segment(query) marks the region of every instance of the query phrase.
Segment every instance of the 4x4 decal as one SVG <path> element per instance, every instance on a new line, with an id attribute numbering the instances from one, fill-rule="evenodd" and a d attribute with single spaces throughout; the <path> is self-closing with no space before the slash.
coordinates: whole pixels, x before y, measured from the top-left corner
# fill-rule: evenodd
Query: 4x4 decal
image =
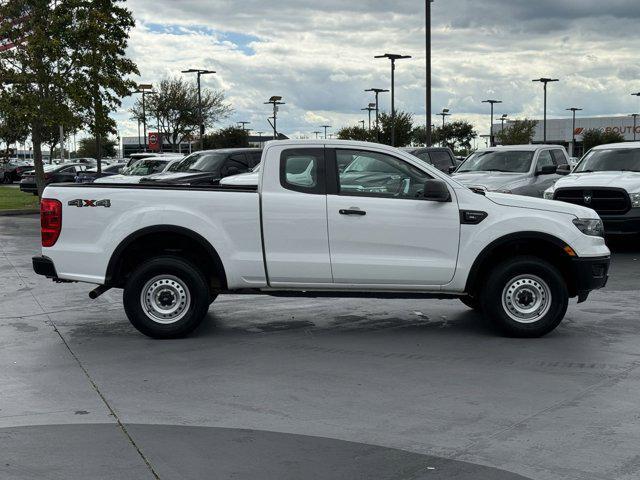
<path id="1" fill-rule="evenodd" d="M 85 207 L 104 207 L 109 208 L 111 207 L 111 203 L 109 199 L 99 200 L 90 200 L 76 199 L 68 202 L 68 206 Z"/>

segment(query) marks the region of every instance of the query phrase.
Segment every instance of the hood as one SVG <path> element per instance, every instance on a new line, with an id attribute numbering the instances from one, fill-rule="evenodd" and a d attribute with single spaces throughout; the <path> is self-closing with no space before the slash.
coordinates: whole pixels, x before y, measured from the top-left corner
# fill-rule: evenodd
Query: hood
<path id="1" fill-rule="evenodd" d="M 156 182 L 178 184 L 185 184 L 197 182 L 216 180 L 219 178 L 219 174 L 215 172 L 167 172 L 145 177 L 143 181 L 144 183 L 151 182 Z"/>
<path id="2" fill-rule="evenodd" d="M 574 173 L 559 179 L 556 183 L 554 188 L 579 187 L 587 188 L 592 187 L 612 187 L 623 188 L 629 192 L 636 193 L 640 192 L 640 172 L 605 171 L 603 172 L 581 173 Z"/>
<path id="3" fill-rule="evenodd" d="M 482 186 L 489 190 L 494 190 L 511 186 L 515 182 L 523 180 L 529 177 L 529 173 L 486 172 L 485 172 L 465 172 L 461 173 L 454 173 L 452 176 L 461 183 L 467 186 Z"/>
<path id="4" fill-rule="evenodd" d="M 132 176 L 117 174 L 119 175 L 112 175 L 99 178 L 95 180 L 95 183 L 108 183 L 129 184 L 135 184 L 140 183 L 142 176 Z"/>
<path id="5" fill-rule="evenodd" d="M 493 192 L 487 192 L 485 197 L 497 204 L 511 207 L 526 208 L 564 214 L 572 215 L 579 218 L 600 218 L 594 210 L 581 206 L 554 200 L 547 200 L 533 197 Z"/>
<path id="6" fill-rule="evenodd" d="M 249 186 L 256 186 L 259 184 L 260 172 L 256 171 L 257 172 L 250 172 L 231 176 L 224 178 L 220 181 L 220 185 L 226 185 Z"/>

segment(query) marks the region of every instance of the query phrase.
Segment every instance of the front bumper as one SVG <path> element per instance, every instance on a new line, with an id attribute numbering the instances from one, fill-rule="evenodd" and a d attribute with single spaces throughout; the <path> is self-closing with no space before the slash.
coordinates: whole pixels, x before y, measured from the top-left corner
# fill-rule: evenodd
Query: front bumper
<path id="1" fill-rule="evenodd" d="M 45 256 L 34 256 L 32 260 L 33 269 L 36 274 L 44 276 L 48 278 L 56 279 L 58 278 L 54 263 L 51 259 Z"/>
<path id="2" fill-rule="evenodd" d="M 640 234 L 640 208 L 631 208 L 625 215 L 600 215 L 603 221 L 606 234 L 615 235 L 627 235 Z"/>
<path id="3" fill-rule="evenodd" d="M 607 285 L 610 262 L 610 256 L 605 257 L 583 258 L 573 258 L 571 266 L 579 303 L 585 300 L 589 293 L 594 290 L 603 288 Z"/>

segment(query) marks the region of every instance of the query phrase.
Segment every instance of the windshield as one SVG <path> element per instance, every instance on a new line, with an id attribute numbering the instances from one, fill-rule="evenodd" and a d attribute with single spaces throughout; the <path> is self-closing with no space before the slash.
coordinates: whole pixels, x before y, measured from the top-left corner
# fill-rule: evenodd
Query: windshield
<path id="1" fill-rule="evenodd" d="M 525 173 L 530 171 L 534 152 L 528 151 L 505 150 L 501 151 L 491 151 L 477 152 L 468 158 L 457 171 L 458 173 L 467 172 L 474 172 L 491 171 L 515 173 Z"/>
<path id="2" fill-rule="evenodd" d="M 131 166 L 123 170 L 122 173 L 124 175 L 139 176 L 143 176 L 152 174 L 162 172 L 166 165 L 166 160 L 148 159 L 138 161 Z"/>
<path id="3" fill-rule="evenodd" d="M 621 149 L 613 149 L 593 150 L 588 153 L 574 170 L 574 173 L 604 171 L 631 171 L 640 172 L 640 149 Z"/>
<path id="4" fill-rule="evenodd" d="M 201 153 L 191 154 L 176 166 L 175 172 L 213 172 L 219 169 L 226 157 L 226 154 L 214 153 L 203 154 Z"/>

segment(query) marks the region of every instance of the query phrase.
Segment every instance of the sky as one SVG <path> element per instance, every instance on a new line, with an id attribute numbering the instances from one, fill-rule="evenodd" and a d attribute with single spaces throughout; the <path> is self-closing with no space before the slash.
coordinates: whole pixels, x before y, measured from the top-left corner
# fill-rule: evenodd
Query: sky
<path id="1" fill-rule="evenodd" d="M 360 110 L 374 100 L 367 88 L 390 88 L 390 68 L 388 60 L 374 59 L 375 54 L 397 53 L 414 57 L 398 63 L 396 74 L 396 108 L 414 114 L 415 122 L 425 124 L 425 0 L 280 0 L 268 2 L 253 0 L 128 0 L 126 4 L 136 19 L 136 28 L 131 32 L 128 53 L 140 69 L 139 83 L 154 83 L 164 77 L 182 75 L 180 71 L 189 68 L 215 69 L 218 74 L 203 77 L 204 86 L 223 91 L 235 112 L 220 124 L 220 128 L 245 120 L 253 131 L 269 132 L 270 107 L 264 104 L 273 94 L 284 97 L 278 119 L 278 131 L 293 137 L 309 137 L 325 123 L 337 128 L 367 120 L 367 113 Z M 436 0 L 432 5 L 432 81 L 434 114 L 447 107 L 453 115 L 448 120 L 469 120 L 482 135 L 489 131 L 489 107 L 481 101 L 494 98 L 504 102 L 496 107 L 496 117 L 506 113 L 511 118 L 541 118 L 543 103 L 542 86 L 531 79 L 542 77 L 559 78 L 561 82 L 549 85 L 549 117 L 568 117 L 567 107 L 583 107 L 585 117 L 639 112 L 640 99 L 629 94 L 640 91 L 640 0 Z M 115 116 L 121 135 L 137 135 L 137 124 L 129 120 L 132 100 L 127 98 Z M 381 110 L 390 110 L 389 94 L 381 94 Z M 443 120 L 433 117 L 437 125 Z"/>

